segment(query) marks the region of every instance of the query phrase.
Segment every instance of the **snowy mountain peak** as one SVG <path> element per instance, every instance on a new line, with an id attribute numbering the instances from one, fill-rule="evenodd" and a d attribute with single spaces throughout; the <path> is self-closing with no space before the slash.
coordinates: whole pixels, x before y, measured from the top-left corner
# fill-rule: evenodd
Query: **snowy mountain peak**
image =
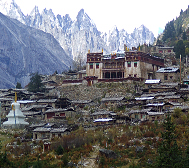
<path id="1" fill-rule="evenodd" d="M 59 15 L 55 16 L 51 8 L 50 10 L 45 9 L 40 13 L 37 6 L 33 9 L 31 13 L 25 17 L 22 13 L 20 9 L 13 0 L 0 0 L 0 9 L 2 9 L 6 12 L 4 14 L 16 19 L 27 25 L 44 31 L 53 35 L 55 38 L 70 57 L 76 60 L 79 55 L 82 55 L 83 59 L 86 59 L 86 54 L 89 48 L 93 52 L 101 51 L 102 47 L 105 50 L 103 51 L 109 53 L 112 51 L 119 51 L 123 49 L 125 43 L 129 48 L 136 47 L 140 44 L 146 43 L 147 45 L 148 43 L 152 44 L 154 40 L 154 36 L 152 32 L 142 24 L 140 27 L 134 29 L 133 33 L 129 34 L 124 29 L 120 30 L 115 26 L 107 33 L 101 33 L 97 28 L 95 24 L 91 18 L 87 14 L 84 9 L 80 10 L 75 20 L 73 22 L 68 13 L 64 16 Z"/>
<path id="2" fill-rule="evenodd" d="M 34 16 L 39 14 L 39 11 L 38 6 L 35 6 L 32 11 L 31 10 L 30 16 Z"/>
<path id="3" fill-rule="evenodd" d="M 14 0 L 0 0 L 0 9 L 1 13 L 3 13 L 5 15 L 11 16 L 10 17 L 18 20 L 23 23 L 25 22 L 24 19 L 25 21 L 25 17 L 20 8 L 15 2 Z"/>

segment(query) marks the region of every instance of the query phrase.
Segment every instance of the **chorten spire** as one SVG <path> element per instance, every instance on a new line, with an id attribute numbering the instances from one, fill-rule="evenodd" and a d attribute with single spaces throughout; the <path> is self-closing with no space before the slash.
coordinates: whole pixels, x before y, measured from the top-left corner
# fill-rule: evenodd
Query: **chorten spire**
<path id="1" fill-rule="evenodd" d="M 17 102 L 17 93 L 15 91 L 15 102 Z"/>

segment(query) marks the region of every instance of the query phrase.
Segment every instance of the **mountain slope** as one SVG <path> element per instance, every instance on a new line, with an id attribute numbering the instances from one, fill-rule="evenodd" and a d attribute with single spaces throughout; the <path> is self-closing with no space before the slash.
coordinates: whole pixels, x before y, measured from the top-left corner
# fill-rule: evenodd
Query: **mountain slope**
<path id="1" fill-rule="evenodd" d="M 57 41 L 55 40 L 53 36 L 42 31 L 27 26 L 14 19 L 10 19 L 9 17 L 5 16 L 1 13 L 0 14 L 0 73 L 0 88 L 6 88 L 15 87 L 16 82 L 21 82 L 22 86 L 24 86 L 29 83 L 30 74 L 38 71 L 41 74 L 51 74 L 56 71 L 61 72 L 69 69 L 70 65 L 72 65 L 72 59 L 66 55 L 65 51 L 61 47 Z"/>

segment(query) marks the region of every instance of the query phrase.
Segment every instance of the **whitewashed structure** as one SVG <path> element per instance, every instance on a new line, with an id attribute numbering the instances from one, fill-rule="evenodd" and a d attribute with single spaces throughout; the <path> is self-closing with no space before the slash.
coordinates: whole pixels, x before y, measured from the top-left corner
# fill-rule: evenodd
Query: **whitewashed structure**
<path id="1" fill-rule="evenodd" d="M 17 102 L 16 93 L 15 96 L 15 100 L 11 105 L 12 109 L 7 116 L 8 120 L 9 121 L 5 121 L 2 126 L 4 128 L 20 129 L 26 128 L 24 127 L 30 124 L 29 123 L 25 121 L 24 122 L 25 117 L 20 109 L 20 103 Z"/>

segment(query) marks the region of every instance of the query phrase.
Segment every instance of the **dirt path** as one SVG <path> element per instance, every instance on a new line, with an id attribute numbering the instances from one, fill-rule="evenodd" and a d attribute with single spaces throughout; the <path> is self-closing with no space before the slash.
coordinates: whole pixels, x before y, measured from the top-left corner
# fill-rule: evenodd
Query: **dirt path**
<path id="1" fill-rule="evenodd" d="M 79 168 L 98 168 L 98 166 L 99 165 L 95 164 L 96 158 L 98 154 L 99 150 L 99 145 L 95 146 L 94 147 L 94 151 L 90 153 L 90 157 L 86 158 L 83 158 L 82 163 L 83 161 L 83 167 L 81 165 L 77 167 Z"/>

